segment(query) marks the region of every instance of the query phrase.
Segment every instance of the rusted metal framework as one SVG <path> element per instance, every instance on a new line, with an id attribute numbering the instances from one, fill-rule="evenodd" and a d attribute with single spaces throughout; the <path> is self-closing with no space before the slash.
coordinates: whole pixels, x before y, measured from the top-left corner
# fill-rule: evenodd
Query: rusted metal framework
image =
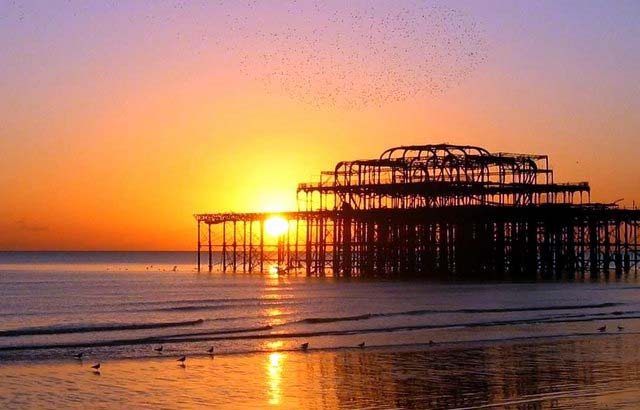
<path id="1" fill-rule="evenodd" d="M 332 171 L 321 172 L 319 181 L 299 184 L 297 192 L 298 211 L 278 214 L 288 221 L 289 229 L 282 235 L 271 237 L 264 230 L 265 221 L 273 214 L 257 213 L 198 214 L 198 268 L 202 266 L 200 249 L 207 248 L 209 272 L 218 266 L 222 272 L 303 272 L 310 276 L 443 277 L 481 279 L 547 279 L 587 274 L 597 278 L 600 274 L 637 272 L 639 259 L 638 238 L 640 210 L 622 209 L 613 204 L 590 204 L 590 188 L 587 182 L 556 183 L 546 155 L 491 153 L 481 147 L 440 144 L 416 146 L 404 146 L 388 149 L 375 159 L 339 162 Z"/>

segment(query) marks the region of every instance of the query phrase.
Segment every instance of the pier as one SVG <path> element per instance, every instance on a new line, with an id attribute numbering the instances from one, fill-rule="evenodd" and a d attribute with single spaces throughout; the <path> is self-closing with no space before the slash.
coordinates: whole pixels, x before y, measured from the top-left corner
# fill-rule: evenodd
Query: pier
<path id="1" fill-rule="evenodd" d="M 637 274 L 639 258 L 638 237 L 640 210 L 622 208 L 615 204 L 591 203 L 588 182 L 556 182 L 547 155 L 504 153 L 492 153 L 480 147 L 439 144 L 395 147 L 384 151 L 378 158 L 340 162 L 330 171 L 321 172 L 318 181 L 299 184 L 297 191 L 298 211 L 276 213 L 226 213 L 196 214 L 198 271 L 283 273 L 341 277 L 434 278 L 516 280 L 548 280 Z"/>

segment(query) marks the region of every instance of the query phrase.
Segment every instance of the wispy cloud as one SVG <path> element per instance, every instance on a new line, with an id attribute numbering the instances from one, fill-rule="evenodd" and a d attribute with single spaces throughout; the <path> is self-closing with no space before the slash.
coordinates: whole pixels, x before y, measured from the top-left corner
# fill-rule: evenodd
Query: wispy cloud
<path id="1" fill-rule="evenodd" d="M 25 219 L 21 219 L 15 222 L 15 226 L 19 229 L 20 229 L 32 232 L 40 232 L 47 231 L 49 230 L 49 226 L 37 223 L 32 222 Z"/>

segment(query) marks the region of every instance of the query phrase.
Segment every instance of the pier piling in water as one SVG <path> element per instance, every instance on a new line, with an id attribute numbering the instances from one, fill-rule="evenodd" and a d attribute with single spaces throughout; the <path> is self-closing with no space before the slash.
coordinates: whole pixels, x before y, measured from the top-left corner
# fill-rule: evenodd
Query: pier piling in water
<path id="1" fill-rule="evenodd" d="M 275 213 L 219 213 L 195 215 L 198 226 L 198 271 L 201 267 L 200 250 L 207 248 L 209 272 L 215 268 L 223 272 L 294 272 L 314 276 L 416 277 L 435 278 L 535 280 L 570 278 L 588 273 L 593 278 L 609 274 L 612 267 L 617 277 L 638 270 L 638 230 L 640 210 L 621 208 L 615 204 L 591 203 L 589 183 L 556 183 L 546 155 L 491 153 L 479 147 L 441 144 L 391 148 L 375 159 L 339 162 L 332 171 L 321 172 L 319 182 L 298 184 L 298 211 Z M 275 236 L 265 231 L 265 222 L 275 214 L 288 222 L 286 231 Z M 207 235 L 203 238 L 202 224 L 207 225 Z"/>

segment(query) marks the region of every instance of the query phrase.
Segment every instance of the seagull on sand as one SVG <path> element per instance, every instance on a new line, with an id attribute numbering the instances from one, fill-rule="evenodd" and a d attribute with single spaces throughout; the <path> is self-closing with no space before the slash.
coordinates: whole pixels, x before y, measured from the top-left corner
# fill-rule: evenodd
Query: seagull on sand
<path id="1" fill-rule="evenodd" d="M 158 352 L 162 352 L 163 350 L 163 345 L 158 346 L 160 347 L 156 347 L 155 346 L 154 351 Z"/>
<path id="2" fill-rule="evenodd" d="M 207 348 L 207 353 L 210 353 L 208 354 L 213 355 L 214 351 L 214 347 L 212 345 L 208 350 Z"/>
<path id="3" fill-rule="evenodd" d="M 605 332 L 607 328 L 607 326 L 605 325 L 603 326 L 598 328 L 599 332 Z"/>
<path id="4" fill-rule="evenodd" d="M 624 330 L 624 327 L 620 325 L 617 326 L 618 331 L 620 331 Z"/>
<path id="5" fill-rule="evenodd" d="M 99 363 L 97 363 L 90 367 L 96 371 L 99 371 L 101 367 L 101 364 Z"/>
<path id="6" fill-rule="evenodd" d="M 78 353 L 74 355 L 75 359 L 80 360 L 81 360 L 84 354 L 85 353 L 82 352 Z"/>
<path id="7" fill-rule="evenodd" d="M 304 351 L 308 350 L 309 344 L 310 343 L 306 342 L 302 344 L 301 345 L 301 349 Z"/>
<path id="8" fill-rule="evenodd" d="M 179 363 L 182 365 L 184 365 L 186 360 L 186 356 L 182 355 L 184 356 L 182 356 L 175 361 L 181 362 Z"/>
<path id="9" fill-rule="evenodd" d="M 357 345 L 357 346 L 362 349 L 364 349 L 365 345 L 365 342 L 363 342 Z"/>

